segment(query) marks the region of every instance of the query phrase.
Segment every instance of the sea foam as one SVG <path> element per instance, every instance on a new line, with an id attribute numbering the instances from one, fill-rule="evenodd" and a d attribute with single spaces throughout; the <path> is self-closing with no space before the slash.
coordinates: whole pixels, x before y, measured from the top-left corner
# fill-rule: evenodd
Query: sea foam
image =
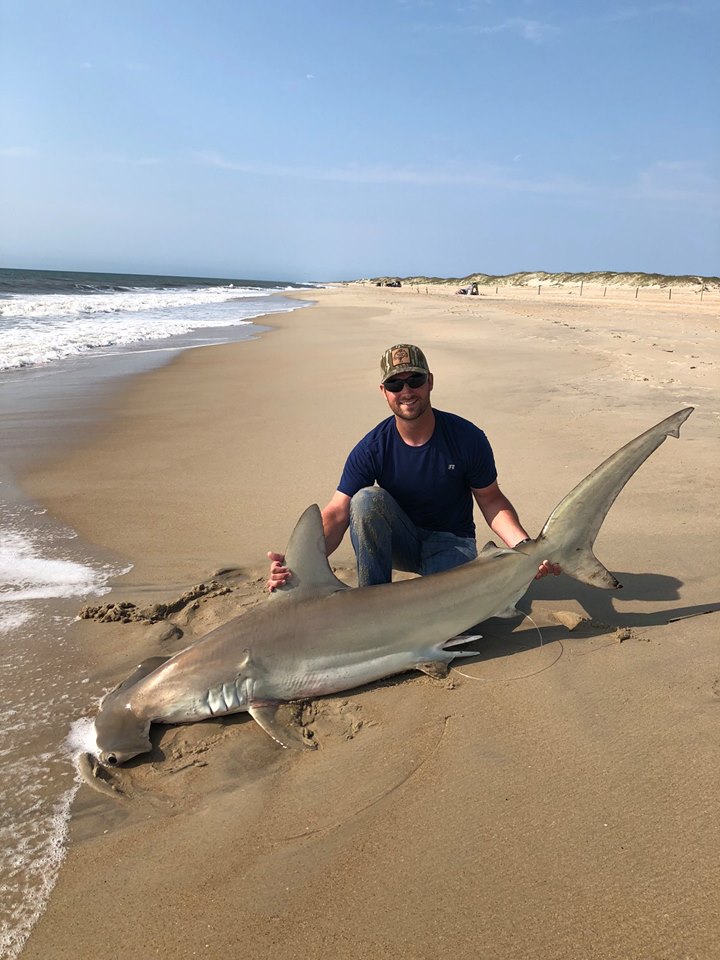
<path id="1" fill-rule="evenodd" d="M 54 598 L 84 596 L 90 593 L 99 594 L 107 592 L 105 584 L 109 576 L 120 571 L 94 567 L 69 559 L 53 558 L 43 554 L 43 547 L 26 534 L 8 530 L 0 532 L 0 603 L 10 603 L 14 606 L 20 601 Z M 20 613 L 16 607 L 15 616 Z"/>
<path id="2" fill-rule="evenodd" d="M 231 285 L 183 290 L 142 289 L 86 294 L 22 294 L 0 301 L 0 317 L 14 320 L 71 317 L 150 310 L 163 310 L 187 306 L 221 303 L 229 300 L 270 295 L 270 291 L 262 291 L 255 288 L 238 288 Z"/>
<path id="3" fill-rule="evenodd" d="M 22 294 L 0 299 L 0 370 L 8 370 L 49 363 L 105 349 L 182 335 L 194 330 L 245 325 L 255 318 L 266 313 L 286 312 L 302 305 L 282 298 L 272 299 L 271 294 L 281 291 L 222 286 L 183 290 L 141 289 L 121 292 L 89 294 Z"/>

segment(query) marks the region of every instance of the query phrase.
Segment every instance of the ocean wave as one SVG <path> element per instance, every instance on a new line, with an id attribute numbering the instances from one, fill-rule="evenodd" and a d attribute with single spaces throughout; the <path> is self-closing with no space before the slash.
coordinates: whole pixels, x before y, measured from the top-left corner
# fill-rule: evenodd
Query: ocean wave
<path id="1" fill-rule="evenodd" d="M 95 567 L 66 557 L 50 556 L 46 546 L 38 542 L 39 538 L 20 532 L 5 530 L 0 533 L 0 603 L 11 603 L 15 618 L 25 611 L 15 606 L 20 601 L 55 598 L 82 597 L 89 594 L 101 595 L 109 590 L 106 584 L 109 577 L 123 571 Z"/>
<path id="2" fill-rule="evenodd" d="M 54 598 L 96 597 L 108 592 L 107 580 L 128 570 L 87 555 L 72 529 L 55 524 L 44 511 L 30 505 L 0 502 L 0 682 L 0 727 L 4 732 L 0 749 L 0 808 L 4 814 L 0 838 L 0 958 L 17 958 L 31 930 L 46 905 L 66 851 L 71 802 L 78 788 L 72 758 L 84 741 L 78 728 L 73 742 L 64 743 L 70 723 L 86 711 L 91 690 L 90 679 L 77 669 L 78 658 L 68 654 L 71 642 L 69 630 L 74 614 Z"/>
<path id="3" fill-rule="evenodd" d="M 13 880 L 5 885 L 7 901 L 7 914 L 0 929 L 0 956 L 12 960 L 19 957 L 33 927 L 45 909 L 67 851 L 71 806 L 80 785 L 77 781 L 50 806 L 35 801 L 27 811 L 35 829 L 23 825 L 22 845 L 14 854 L 12 865 Z M 34 772 L 38 775 L 44 772 L 41 767 Z"/>
<path id="4" fill-rule="evenodd" d="M 304 305 L 281 297 L 272 298 L 269 292 L 232 287 L 188 291 L 158 291 L 76 296 L 52 295 L 17 298 L 0 305 L 0 370 L 11 370 L 49 363 L 108 349 L 184 335 L 193 330 L 247 325 L 258 316 L 295 309 Z"/>
<path id="5" fill-rule="evenodd" d="M 91 287 L 80 287 L 84 292 L 74 295 L 63 293 L 51 293 L 39 295 L 16 294 L 0 302 L 0 319 L 18 322 L 24 320 L 58 319 L 88 315 L 121 313 L 125 312 L 154 311 L 224 302 L 231 298 L 267 297 L 274 291 L 228 285 L 195 289 L 173 290 L 165 289 L 153 290 L 116 287 L 113 292 L 93 292 Z"/>

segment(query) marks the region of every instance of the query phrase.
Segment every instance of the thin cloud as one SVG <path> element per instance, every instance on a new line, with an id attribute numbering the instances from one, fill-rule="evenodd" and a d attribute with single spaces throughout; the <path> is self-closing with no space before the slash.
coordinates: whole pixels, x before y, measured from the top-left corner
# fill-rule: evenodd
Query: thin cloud
<path id="1" fill-rule="evenodd" d="M 415 30 L 419 32 L 454 34 L 465 36 L 469 34 L 481 35 L 493 35 L 504 34 L 516 36 L 528 42 L 537 44 L 542 43 L 557 35 L 561 32 L 560 28 L 552 24 L 537 20 L 520 17 L 511 17 L 496 23 L 475 23 L 464 20 L 462 22 L 435 24 L 424 23 L 415 25 Z"/>
<path id="2" fill-rule="evenodd" d="M 122 154 L 114 153 L 106 153 L 101 155 L 100 159 L 106 162 L 122 165 L 146 167 L 151 166 L 157 166 L 163 164 L 164 160 L 158 157 L 134 157 Z"/>
<path id="3" fill-rule="evenodd" d="M 20 146 L 9 146 L 7 147 L 0 147 L 0 156 L 10 158 L 19 158 L 19 159 L 32 157 L 36 155 L 36 151 L 31 148 Z"/>
<path id="4" fill-rule="evenodd" d="M 195 154 L 195 161 L 203 165 L 249 175 L 330 182 L 401 185 L 439 185 L 469 187 L 484 187 L 518 192 L 572 194 L 584 192 L 587 188 L 572 179 L 561 177 L 539 180 L 520 178 L 512 175 L 499 166 L 487 165 L 461 169 L 423 169 L 382 165 L 367 166 L 359 164 L 350 164 L 340 167 L 321 167 L 268 164 L 256 164 L 231 160 L 215 152 L 206 151 Z"/>
<path id="5" fill-rule="evenodd" d="M 708 206 L 720 206 L 720 178 L 709 172 L 706 165 L 697 161 L 674 160 L 670 161 L 659 160 L 640 172 L 634 192 L 639 198 L 661 201 L 699 202 Z"/>
<path id="6" fill-rule="evenodd" d="M 648 19 L 664 13 L 671 13 L 691 14 L 695 12 L 691 4 L 676 2 L 663 2 L 644 6 L 633 5 L 620 8 L 614 11 L 610 11 L 605 17 L 601 18 L 611 22 L 624 22 L 637 19 Z"/>
<path id="7" fill-rule="evenodd" d="M 621 201 L 649 200 L 658 203 L 683 203 L 714 208 L 720 204 L 720 180 L 709 172 L 703 163 L 692 161 L 657 161 L 639 173 L 633 180 L 615 184 L 584 182 L 565 175 L 544 178 L 520 177 L 510 168 L 492 164 L 459 167 L 423 168 L 404 166 L 348 164 L 343 166 L 325 167 L 273 164 L 261 164 L 231 160 L 216 152 L 207 151 L 194 154 L 194 160 L 199 164 L 251 176 L 324 182 L 402 186 L 437 186 L 504 191 L 508 193 L 590 197 Z"/>
<path id="8" fill-rule="evenodd" d="M 480 34 L 515 33 L 525 40 L 535 43 L 540 43 L 560 32 L 559 28 L 550 24 L 518 17 L 513 17 L 495 25 L 470 27 Z"/>

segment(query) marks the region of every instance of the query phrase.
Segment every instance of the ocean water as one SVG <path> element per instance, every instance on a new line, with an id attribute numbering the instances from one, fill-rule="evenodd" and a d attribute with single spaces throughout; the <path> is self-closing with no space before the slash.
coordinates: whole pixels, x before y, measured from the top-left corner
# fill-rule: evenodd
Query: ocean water
<path id="1" fill-rule="evenodd" d="M 95 400 L 105 385 L 121 377 L 163 363 L 180 350 L 256 337 L 265 329 L 252 321 L 268 314 L 292 311 L 308 304 L 284 297 L 286 291 L 309 285 L 233 279 L 189 278 L 0 269 L 0 731 L 0 958 L 16 958 L 48 900 L 64 857 L 72 803 L 79 784 L 74 761 L 82 746 L 83 718 L 91 714 L 105 690 L 94 688 L 73 645 L 71 625 L 81 604 L 109 592 L 109 581 L 126 571 L 120 562 L 100 556 L 81 542 L 75 532 L 52 519 L 42 504 L 31 502 L 18 487 L 15 474 L 47 448 L 94 418 Z"/>
<path id="2" fill-rule="evenodd" d="M 0 370 L 17 369 L 51 363 L 71 357 L 108 353 L 120 349 L 130 349 L 190 332 L 243 325 L 263 314 L 286 311 L 298 305 L 277 295 L 284 290 L 303 288 L 301 284 L 272 284 L 262 281 L 137 276 L 0 269 Z"/>

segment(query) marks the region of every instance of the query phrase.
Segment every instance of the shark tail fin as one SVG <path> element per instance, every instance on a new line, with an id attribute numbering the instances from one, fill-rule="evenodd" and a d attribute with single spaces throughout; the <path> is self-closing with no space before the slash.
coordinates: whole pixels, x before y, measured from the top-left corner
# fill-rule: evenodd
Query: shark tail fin
<path id="1" fill-rule="evenodd" d="M 681 426 L 693 411 L 692 406 L 678 411 L 628 443 L 600 465 L 569 493 L 554 510 L 544 526 L 537 543 L 543 545 L 542 555 L 552 561 L 559 563 L 565 572 L 581 582 L 607 589 L 617 589 L 620 585 L 610 572 L 598 561 L 593 552 L 593 546 L 600 528 L 610 508 L 623 487 L 645 460 L 670 436 L 678 437 Z"/>

